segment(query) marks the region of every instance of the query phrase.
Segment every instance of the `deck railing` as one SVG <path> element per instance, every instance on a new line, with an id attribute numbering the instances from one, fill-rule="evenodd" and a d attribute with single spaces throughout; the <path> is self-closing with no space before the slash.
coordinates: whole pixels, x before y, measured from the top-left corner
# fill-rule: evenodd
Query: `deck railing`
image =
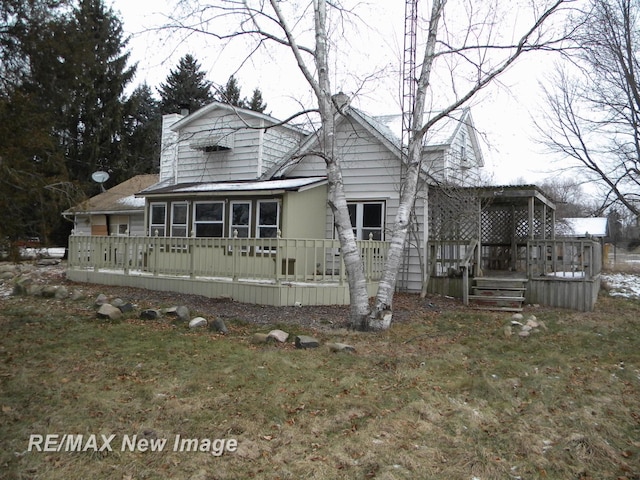
<path id="1" fill-rule="evenodd" d="M 530 278 L 548 276 L 571 279 L 591 279 L 600 274 L 602 269 L 602 249 L 599 242 L 589 239 L 557 239 L 555 240 L 530 240 L 527 244 L 528 274 Z"/>
<path id="2" fill-rule="evenodd" d="M 341 258 L 339 241 L 328 239 L 256 238 L 212 238 L 101 236 L 87 236 L 71 235 L 69 239 L 68 266 L 73 269 L 118 270 L 130 275 L 161 275 L 221 278 L 237 281 L 304 282 L 344 282 L 346 278 L 344 265 Z M 388 247 L 388 242 L 370 240 L 356 242 L 363 258 L 366 280 L 375 282 L 381 278 Z"/>

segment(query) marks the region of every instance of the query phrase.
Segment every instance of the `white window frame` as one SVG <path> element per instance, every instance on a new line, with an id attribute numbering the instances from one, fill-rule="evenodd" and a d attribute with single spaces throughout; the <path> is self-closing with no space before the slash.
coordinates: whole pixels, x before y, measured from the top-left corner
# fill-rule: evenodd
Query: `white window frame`
<path id="1" fill-rule="evenodd" d="M 189 237 L 189 203 L 185 201 L 178 202 L 171 202 L 171 209 L 170 236 L 173 237 Z M 186 209 L 184 223 L 174 223 L 175 210 L 173 210 L 177 207 L 183 207 Z M 184 229 L 184 235 L 176 235 L 174 231 L 178 229 Z"/>
<path id="2" fill-rule="evenodd" d="M 370 201 L 351 201 L 347 202 L 348 207 L 354 205 L 356 209 L 355 213 L 356 225 L 352 225 L 356 239 L 357 240 L 369 240 L 368 235 L 364 236 L 364 230 L 380 230 L 380 240 L 385 240 L 385 234 L 386 204 L 385 200 L 372 200 Z M 381 205 L 381 210 L 380 227 L 376 227 L 374 228 L 364 225 L 364 209 L 365 205 Z"/>
<path id="3" fill-rule="evenodd" d="M 246 237 L 242 237 L 239 233 L 237 238 L 250 238 L 251 234 L 252 220 L 252 200 L 234 200 L 230 202 L 229 217 L 229 237 L 232 238 L 234 237 L 234 231 L 239 228 L 246 229 L 247 233 Z M 248 205 L 249 209 L 248 214 L 248 222 L 246 225 L 242 224 L 233 224 L 234 206 L 236 205 Z"/>
<path id="4" fill-rule="evenodd" d="M 204 238 L 220 238 L 224 237 L 225 229 L 225 220 L 226 202 L 222 200 L 218 201 L 200 201 L 194 202 L 193 207 L 193 222 L 192 229 L 197 237 L 197 225 L 220 225 L 220 237 L 201 237 Z M 197 210 L 198 205 L 203 205 L 205 204 L 218 204 L 222 206 L 222 211 L 221 220 L 197 220 Z"/>
<path id="5" fill-rule="evenodd" d="M 257 201 L 256 228 L 256 238 L 277 238 L 277 233 L 279 229 L 280 221 L 281 204 L 279 200 L 275 199 L 265 199 Z M 260 219 L 261 205 L 268 203 L 276 203 L 276 220 L 275 224 L 261 224 Z M 261 232 L 261 228 L 275 228 L 276 231 L 276 235 L 272 237 L 262 237 Z"/>
<path id="6" fill-rule="evenodd" d="M 150 203 L 149 210 L 149 232 L 150 236 L 155 236 L 155 232 L 159 230 L 158 236 L 162 237 L 166 236 L 167 208 L 167 202 L 154 202 Z M 153 213 L 154 207 L 162 207 L 164 210 L 164 217 L 163 224 L 153 223 Z"/>

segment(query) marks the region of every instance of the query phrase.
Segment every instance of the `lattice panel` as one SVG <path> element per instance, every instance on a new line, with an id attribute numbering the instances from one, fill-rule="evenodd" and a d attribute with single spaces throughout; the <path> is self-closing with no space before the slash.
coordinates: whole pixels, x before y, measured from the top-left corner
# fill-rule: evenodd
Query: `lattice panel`
<path id="1" fill-rule="evenodd" d="M 453 192 L 449 196 L 439 191 L 430 196 L 431 201 L 429 207 L 430 214 L 429 218 L 430 236 L 433 240 L 437 239 L 443 241 L 468 241 L 477 238 L 478 226 L 478 200 L 476 196 L 469 192 Z"/>
<path id="2" fill-rule="evenodd" d="M 511 209 L 494 209 L 484 209 L 482 212 L 482 242 L 486 244 L 510 244 L 512 225 Z"/>
<path id="3" fill-rule="evenodd" d="M 529 219 L 528 210 L 523 208 L 514 210 L 514 217 L 515 221 L 514 224 L 514 235 L 516 239 L 521 241 L 526 240 L 529 236 L 529 227 L 528 223 Z"/>

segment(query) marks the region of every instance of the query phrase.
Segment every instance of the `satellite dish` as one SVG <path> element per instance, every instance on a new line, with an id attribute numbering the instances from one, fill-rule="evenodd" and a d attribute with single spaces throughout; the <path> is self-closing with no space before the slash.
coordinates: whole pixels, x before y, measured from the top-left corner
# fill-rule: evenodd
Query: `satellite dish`
<path id="1" fill-rule="evenodd" d="M 105 191 L 103 184 L 108 180 L 110 176 L 107 172 L 103 171 L 97 171 L 91 174 L 91 176 L 92 180 L 99 184 L 100 184 L 102 191 Z"/>

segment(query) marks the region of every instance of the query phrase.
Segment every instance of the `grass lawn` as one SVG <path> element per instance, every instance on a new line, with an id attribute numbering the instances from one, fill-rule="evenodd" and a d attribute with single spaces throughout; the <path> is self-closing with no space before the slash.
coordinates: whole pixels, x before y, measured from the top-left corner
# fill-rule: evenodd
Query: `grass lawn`
<path id="1" fill-rule="evenodd" d="M 429 315 L 414 315 L 383 333 L 361 333 L 329 329 L 310 331 L 280 325 L 289 332 L 313 334 L 323 342 L 344 342 L 355 346 L 357 353 L 331 353 L 326 346 L 311 350 L 296 350 L 293 345 L 253 344 L 248 341 L 251 334 L 270 330 L 240 318 L 229 323 L 226 337 L 206 330 L 195 332 L 163 322 L 138 320 L 135 315 L 116 323 L 96 319 L 92 300 L 62 301 L 31 297 L 0 298 L 0 477 L 14 479 L 313 479 L 640 479 L 640 302 L 602 295 L 594 313 L 547 309 L 527 310 L 547 325 L 526 338 L 504 335 L 511 315 L 456 308 Z M 75 442 L 75 451 L 64 451 Z"/>

